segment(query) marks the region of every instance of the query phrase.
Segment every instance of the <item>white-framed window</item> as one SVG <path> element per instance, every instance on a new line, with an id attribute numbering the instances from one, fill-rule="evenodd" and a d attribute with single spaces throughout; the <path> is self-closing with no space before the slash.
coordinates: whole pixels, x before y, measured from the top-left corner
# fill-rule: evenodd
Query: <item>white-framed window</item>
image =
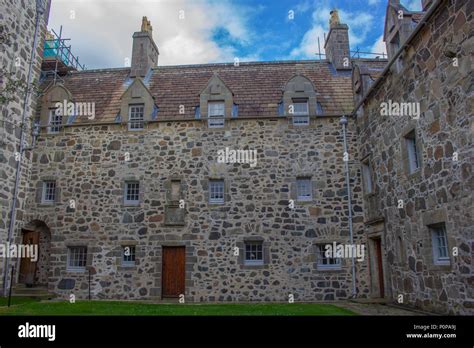
<path id="1" fill-rule="evenodd" d="M 297 178 L 297 184 L 296 182 L 297 190 L 297 200 L 300 201 L 311 201 L 312 199 L 312 183 L 310 178 Z"/>
<path id="2" fill-rule="evenodd" d="M 136 249 L 134 245 L 124 245 L 122 248 L 122 266 L 134 266 L 135 264 L 135 251 Z"/>
<path id="3" fill-rule="evenodd" d="M 439 265 L 449 265 L 450 261 L 448 245 L 446 229 L 444 223 L 440 224 L 429 226 L 431 233 L 432 242 L 433 260 L 434 264 Z"/>
<path id="4" fill-rule="evenodd" d="M 367 160 L 368 161 L 362 162 L 362 176 L 363 176 L 365 192 L 368 193 L 372 193 L 373 189 L 372 182 L 372 172 L 370 164 L 371 163 Z"/>
<path id="5" fill-rule="evenodd" d="M 415 130 L 413 130 L 405 136 L 405 139 L 407 151 L 408 166 L 409 172 L 410 174 L 415 172 L 415 171 L 419 169 L 419 161 L 417 149 L 416 135 Z"/>
<path id="6" fill-rule="evenodd" d="M 50 109 L 49 111 L 48 126 L 48 133 L 56 133 L 60 132 L 62 125 L 63 117 L 62 115 L 57 113 L 56 110 L 58 109 Z"/>
<path id="7" fill-rule="evenodd" d="M 309 124 L 309 112 L 308 103 L 307 99 L 302 101 L 293 101 L 292 107 L 293 109 L 293 125 L 298 126 L 310 125 Z"/>
<path id="8" fill-rule="evenodd" d="M 217 204 L 221 204 L 224 203 L 224 180 L 210 180 L 209 183 L 209 203 Z"/>
<path id="9" fill-rule="evenodd" d="M 264 261 L 263 252 L 263 242 L 259 241 L 252 241 L 250 242 L 245 242 L 244 244 L 245 248 L 244 263 L 246 265 L 263 265 Z"/>
<path id="10" fill-rule="evenodd" d="M 68 247 L 67 265 L 67 269 L 70 270 L 74 270 L 81 271 L 85 270 L 86 266 L 87 256 L 87 247 L 83 246 L 76 246 L 72 247 Z"/>
<path id="11" fill-rule="evenodd" d="M 326 244 L 318 244 L 317 247 L 317 253 L 318 251 L 317 260 L 317 266 L 318 270 L 334 270 L 341 269 L 341 258 L 327 257 L 326 254 Z"/>
<path id="12" fill-rule="evenodd" d="M 42 197 L 42 203 L 51 203 L 55 202 L 56 198 L 56 182 L 52 180 L 48 180 L 43 182 Z"/>
<path id="13" fill-rule="evenodd" d="M 224 127 L 225 111 L 225 103 L 223 102 L 208 102 L 208 127 L 211 128 L 220 128 Z"/>
<path id="14" fill-rule="evenodd" d="M 125 195 L 124 200 L 126 204 L 137 204 L 139 203 L 140 185 L 138 181 L 127 181 L 125 184 L 124 197 Z"/>
<path id="15" fill-rule="evenodd" d="M 130 105 L 129 108 L 129 116 L 128 129 L 131 130 L 142 130 L 144 127 L 144 105 L 142 104 L 139 104 L 135 105 Z"/>

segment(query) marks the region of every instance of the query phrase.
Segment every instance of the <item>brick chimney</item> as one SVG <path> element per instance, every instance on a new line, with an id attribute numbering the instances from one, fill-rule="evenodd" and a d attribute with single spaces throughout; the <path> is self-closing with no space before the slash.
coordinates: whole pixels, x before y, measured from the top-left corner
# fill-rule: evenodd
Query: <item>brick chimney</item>
<path id="1" fill-rule="evenodd" d="M 337 70 L 351 70 L 350 56 L 348 28 L 347 24 L 341 24 L 339 18 L 337 9 L 330 12 L 331 16 L 329 22 L 329 33 L 326 39 L 325 46 L 324 44 L 327 59 L 330 61 Z"/>
<path id="2" fill-rule="evenodd" d="M 130 76 L 133 77 L 139 76 L 143 77 L 148 73 L 149 69 L 158 65 L 158 60 L 159 52 L 152 36 L 152 27 L 150 23 L 147 19 L 147 17 L 143 17 L 142 22 L 141 31 L 133 34 L 132 60 L 131 65 L 131 71 Z"/>

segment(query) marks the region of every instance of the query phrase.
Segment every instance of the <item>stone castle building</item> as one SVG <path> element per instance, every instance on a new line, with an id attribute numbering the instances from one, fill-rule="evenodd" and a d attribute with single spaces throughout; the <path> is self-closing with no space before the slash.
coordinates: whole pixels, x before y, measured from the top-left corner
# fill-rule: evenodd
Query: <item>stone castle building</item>
<path id="1" fill-rule="evenodd" d="M 409 12 L 397 1 L 389 1 L 384 35 L 389 59 L 363 59 L 350 56 L 348 28 L 333 10 L 325 45 L 327 60 L 169 66 L 158 66 L 159 50 L 153 39 L 151 23 L 144 17 L 141 30 L 133 35 L 131 67 L 69 72 L 55 81 L 50 76 L 42 80 L 36 116 L 41 132 L 33 139 L 31 165 L 22 173 L 25 187 L 14 237 L 17 243 L 32 241 L 40 245 L 40 257 L 33 267 L 20 266 L 14 282 L 47 286 L 49 291 L 61 297 L 87 298 L 90 287 L 93 298 L 161 300 L 172 296 L 188 302 L 236 301 L 328 301 L 352 298 L 381 298 L 438 313 L 473 314 L 472 138 L 472 4 L 461 0 L 423 1 L 423 12 Z M 362 258 L 324 254 L 325 247 L 333 245 L 364 247 Z M 0 174 L 12 178 L 7 171 L 14 149 L 4 155 Z"/>

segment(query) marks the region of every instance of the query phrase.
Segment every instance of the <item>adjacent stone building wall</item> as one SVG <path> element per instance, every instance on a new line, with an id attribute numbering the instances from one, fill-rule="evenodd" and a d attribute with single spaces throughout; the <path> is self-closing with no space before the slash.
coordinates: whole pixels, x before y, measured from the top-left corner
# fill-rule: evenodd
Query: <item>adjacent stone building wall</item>
<path id="1" fill-rule="evenodd" d="M 400 64 L 393 64 L 390 71 L 377 86 L 358 112 L 358 122 L 360 144 L 359 159 L 369 158 L 372 167 L 375 192 L 365 197 L 365 220 L 369 231 L 379 218 L 385 221 L 384 239 L 388 281 L 390 285 L 393 299 L 399 301 L 399 295 L 403 295 L 403 304 L 441 313 L 473 314 L 474 282 L 472 262 L 474 241 L 473 204 L 474 181 L 472 167 L 474 161 L 473 144 L 473 98 L 472 91 L 474 39 L 472 35 L 472 16 L 474 5 L 473 1 L 444 1 L 418 33 L 405 53 Z M 450 256 L 450 266 L 438 266 L 433 264 L 432 242 L 428 225 L 443 222 L 446 226 Z M 381 116 L 381 102 L 420 102 L 421 117 L 417 120 L 409 116 Z M 407 174 L 407 161 L 404 135 L 412 129 L 416 131 L 418 150 L 421 168 L 413 174 Z M 452 249 L 457 247 L 458 255 Z"/>
<path id="2" fill-rule="evenodd" d="M 15 179 L 20 139 L 20 130 L 23 111 L 27 107 L 27 123 L 25 127 L 25 144 L 31 144 L 31 127 L 36 105 L 36 97 L 34 93 L 27 106 L 24 105 L 24 93 L 20 90 L 13 95 L 14 99 L 0 106 L 0 179 L 1 183 L 0 192 L 0 242 L 6 244 L 15 184 Z M 14 73 L 14 79 L 26 82 L 28 74 L 29 64 L 33 44 L 36 21 L 36 1 L 0 0 L 0 67 L 6 71 Z M 20 227 L 24 224 L 26 190 L 31 162 L 31 152 L 26 151 L 21 160 L 22 166 L 17 205 L 15 231 L 15 235 L 21 241 Z M 42 39 L 45 35 L 48 7 L 45 0 L 45 14 L 41 16 L 37 53 L 33 65 L 33 73 L 32 78 L 37 81 L 39 77 L 42 55 Z M 3 284 L 3 270 L 5 259 L 0 261 L 0 285 Z M 4 76 L 3 83 L 8 81 Z"/>
<path id="3" fill-rule="evenodd" d="M 92 277 L 92 293 L 95 298 L 161 299 L 161 262 L 162 246 L 186 245 L 186 301 L 288 301 L 290 293 L 298 301 L 346 299 L 351 296 L 351 276 L 350 259 L 344 260 L 342 269 L 337 271 L 317 270 L 315 243 L 349 242 L 347 199 L 345 188 L 342 133 L 338 117 L 322 117 L 311 119 L 311 127 L 292 127 L 287 117 L 261 119 L 231 119 L 225 129 L 208 129 L 205 120 L 148 123 L 145 130 L 136 132 L 127 131 L 126 125 L 66 126 L 62 133 L 55 135 L 42 134 L 35 149 L 29 206 L 29 219 L 45 221 L 51 231 L 50 274 L 49 285 L 51 290 L 67 298 L 73 292 L 78 298 L 87 296 L 87 272 L 71 272 L 66 270 L 67 246 L 79 245 L 88 246 L 88 265 L 93 266 L 96 273 Z M 263 237 L 268 262 L 263 266 L 246 267 L 234 252 L 246 238 Z M 352 173 L 355 243 L 364 243 L 361 185 L 358 170 L 355 166 Z M 167 225 L 165 221 L 176 222 L 169 204 L 169 181 L 174 178 L 181 179 L 182 196 L 186 210 L 184 225 Z M 258 150 L 258 165 L 217 163 L 217 151 L 224 148 Z M 52 207 L 35 202 L 35 191 L 46 178 L 56 178 L 60 191 L 58 202 Z M 289 201 L 294 195 L 296 176 L 310 175 L 313 186 L 313 202 L 295 203 L 295 209 L 289 209 Z M 140 206 L 128 207 L 123 205 L 123 184 L 126 179 L 139 180 L 142 192 Z M 227 201 L 222 205 L 208 204 L 208 181 L 211 177 L 225 179 Z M 367 268 L 365 260 L 357 264 L 357 287 L 360 297 L 368 297 Z M 128 269 L 120 265 L 122 245 L 136 244 L 136 266 Z M 353 123 L 348 133 L 351 155 L 358 156 Z M 70 200 L 75 200 L 75 209 L 70 208 Z"/>

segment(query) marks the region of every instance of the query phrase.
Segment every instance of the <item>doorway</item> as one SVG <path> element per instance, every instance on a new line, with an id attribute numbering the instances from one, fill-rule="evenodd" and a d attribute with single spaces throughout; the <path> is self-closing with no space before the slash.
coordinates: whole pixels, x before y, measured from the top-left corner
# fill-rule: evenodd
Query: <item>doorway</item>
<path id="1" fill-rule="evenodd" d="M 162 263 L 162 298 L 175 298 L 185 293 L 185 246 L 163 246 Z"/>

